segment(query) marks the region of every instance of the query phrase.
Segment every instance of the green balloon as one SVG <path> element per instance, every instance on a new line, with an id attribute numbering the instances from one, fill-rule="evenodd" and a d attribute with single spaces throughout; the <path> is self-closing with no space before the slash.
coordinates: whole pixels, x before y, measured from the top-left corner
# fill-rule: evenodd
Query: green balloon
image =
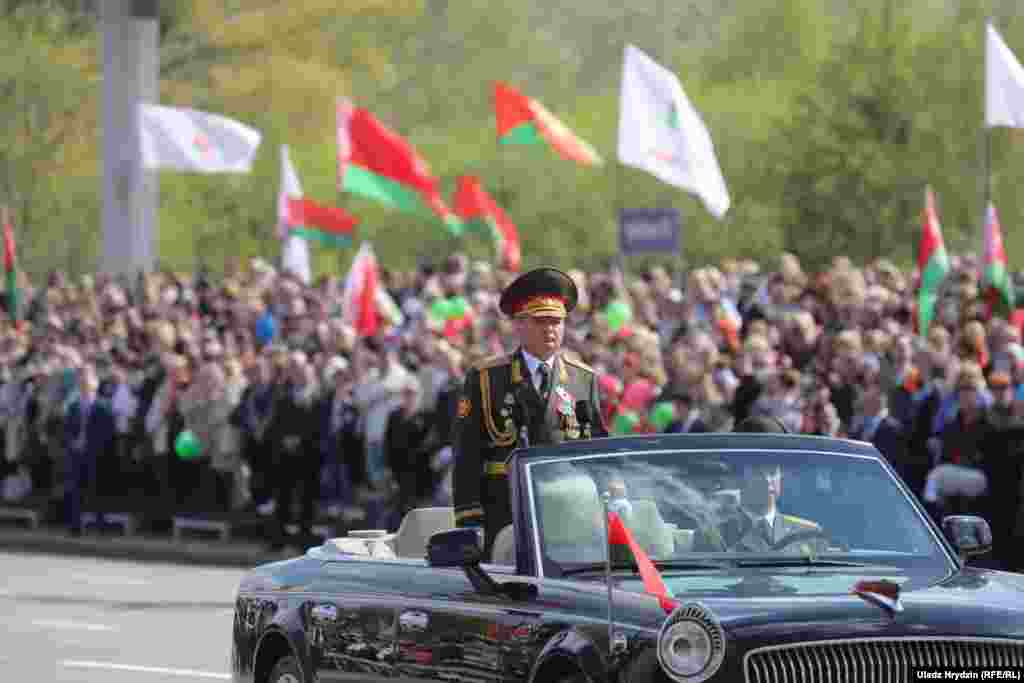
<path id="1" fill-rule="evenodd" d="M 468 308 L 468 303 L 465 297 L 457 296 L 448 300 L 448 314 L 450 318 L 460 319 L 464 317 Z"/>
<path id="2" fill-rule="evenodd" d="M 673 404 L 668 401 L 661 401 L 654 405 L 650 413 L 650 422 L 660 431 L 664 431 L 675 418 L 675 410 Z"/>
<path id="3" fill-rule="evenodd" d="M 448 319 L 450 305 L 448 299 L 437 298 L 431 305 L 430 313 L 432 318 L 437 321 L 444 321 Z"/>
<path id="4" fill-rule="evenodd" d="M 619 300 L 609 303 L 605 311 L 610 329 L 614 332 L 618 332 L 624 325 L 632 319 L 632 312 L 630 306 L 624 301 Z"/>
<path id="5" fill-rule="evenodd" d="M 618 414 L 615 418 L 613 425 L 614 432 L 620 434 L 625 434 L 632 433 L 635 427 L 639 422 L 639 417 L 635 411 L 625 411 Z"/>
<path id="6" fill-rule="evenodd" d="M 192 430 L 183 430 L 178 436 L 175 441 L 175 451 L 179 458 L 184 460 L 193 459 L 199 456 L 202 451 L 202 446 Z"/>

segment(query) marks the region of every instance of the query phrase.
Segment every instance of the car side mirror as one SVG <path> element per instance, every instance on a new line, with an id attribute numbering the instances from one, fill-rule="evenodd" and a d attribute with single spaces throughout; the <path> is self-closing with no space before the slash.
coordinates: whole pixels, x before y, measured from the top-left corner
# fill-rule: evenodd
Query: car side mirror
<path id="1" fill-rule="evenodd" d="M 953 545 L 963 560 L 986 554 L 992 550 L 993 544 L 992 532 L 987 521 L 981 517 L 966 515 L 953 515 L 942 518 L 942 529 L 947 538 Z"/>
<path id="2" fill-rule="evenodd" d="M 464 568 L 478 565 L 483 561 L 484 549 L 483 529 L 476 527 L 465 527 L 438 532 L 430 536 L 427 547 L 427 558 L 429 566 L 441 568 Z"/>
<path id="3" fill-rule="evenodd" d="M 537 588 L 533 584 L 513 582 L 498 583 L 480 566 L 484 558 L 484 530 L 477 527 L 465 527 L 438 532 L 430 536 L 427 546 L 427 561 L 429 566 L 439 568 L 462 568 L 476 591 L 484 594 L 501 595 L 518 600 L 528 600 L 537 597 Z"/>

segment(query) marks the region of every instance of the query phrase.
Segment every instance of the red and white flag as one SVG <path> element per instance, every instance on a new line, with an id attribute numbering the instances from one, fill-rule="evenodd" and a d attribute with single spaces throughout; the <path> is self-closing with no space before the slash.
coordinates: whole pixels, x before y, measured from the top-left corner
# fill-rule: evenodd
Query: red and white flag
<path id="1" fill-rule="evenodd" d="M 297 235 L 291 234 L 293 220 L 289 208 L 291 200 L 301 198 L 303 194 L 297 173 L 291 162 L 287 145 L 281 145 L 281 184 L 278 196 L 277 209 L 277 229 L 279 238 L 283 240 L 281 259 L 283 268 L 294 272 L 308 285 L 311 281 L 311 270 L 309 248 L 307 242 Z"/>
<path id="2" fill-rule="evenodd" d="M 345 281 L 343 292 L 343 315 L 346 322 L 354 328 L 360 337 L 371 337 L 377 334 L 381 324 L 381 316 L 378 307 L 379 269 L 376 257 L 370 243 L 364 241 L 352 264 Z"/>

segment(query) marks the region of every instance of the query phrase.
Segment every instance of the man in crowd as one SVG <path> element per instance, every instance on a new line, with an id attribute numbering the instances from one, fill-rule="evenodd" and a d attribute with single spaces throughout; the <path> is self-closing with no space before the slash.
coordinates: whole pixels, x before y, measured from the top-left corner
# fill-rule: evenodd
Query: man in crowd
<path id="1" fill-rule="evenodd" d="M 341 516 L 345 508 L 351 506 L 353 493 L 353 472 L 358 466 L 364 448 L 358 431 L 359 413 L 352 399 L 352 382 L 347 362 L 337 356 L 329 362 L 324 374 L 324 383 L 328 390 L 324 393 L 316 410 L 318 426 L 320 458 L 324 465 L 328 504 L 328 514 L 333 518 Z"/>
<path id="2" fill-rule="evenodd" d="M 292 538 L 287 526 L 296 521 L 299 528 L 297 541 L 303 543 L 310 540 L 315 505 L 319 497 L 320 452 L 315 441 L 316 427 L 314 407 L 318 389 L 316 378 L 305 354 L 300 351 L 294 351 L 286 357 L 288 377 L 275 398 L 274 416 L 270 428 L 270 442 L 273 446 L 275 467 L 274 484 L 276 507 L 276 526 L 269 549 L 274 552 L 281 551 Z M 301 508 L 299 520 L 293 519 L 292 503 L 300 491 Z"/>
<path id="3" fill-rule="evenodd" d="M 94 497 L 93 503 L 102 506 L 97 499 L 100 485 L 97 473 L 103 458 L 112 453 L 116 435 L 116 426 L 114 416 L 107 402 L 101 400 L 98 394 L 99 380 L 92 365 L 82 368 L 78 398 L 70 407 L 65 425 L 64 440 L 70 467 L 70 474 L 66 498 L 70 532 L 74 537 L 82 534 L 82 517 L 83 499 Z M 97 525 L 101 530 L 106 523 L 102 512 L 98 510 Z"/>

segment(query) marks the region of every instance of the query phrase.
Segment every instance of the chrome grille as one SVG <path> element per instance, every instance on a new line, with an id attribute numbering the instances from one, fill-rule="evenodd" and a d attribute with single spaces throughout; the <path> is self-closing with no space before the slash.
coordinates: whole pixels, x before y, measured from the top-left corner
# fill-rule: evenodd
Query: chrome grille
<path id="1" fill-rule="evenodd" d="M 826 641 L 766 647 L 750 651 L 744 658 L 745 680 L 749 683 L 802 683 L 809 680 L 818 683 L 901 683 L 910 680 L 910 667 L 944 666 L 957 667 L 1024 667 L 1024 641 L 971 638 L 914 638 L 893 639 L 861 639 Z"/>

